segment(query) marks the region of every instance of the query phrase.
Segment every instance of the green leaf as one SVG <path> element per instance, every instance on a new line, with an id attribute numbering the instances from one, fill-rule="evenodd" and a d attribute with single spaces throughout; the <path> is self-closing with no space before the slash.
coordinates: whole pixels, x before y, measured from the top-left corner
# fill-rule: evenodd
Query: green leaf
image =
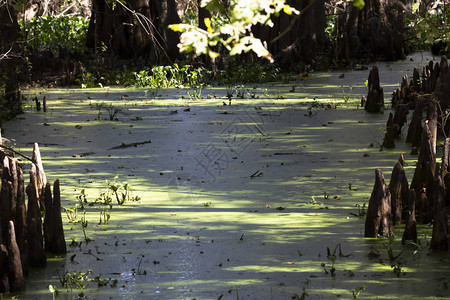
<path id="1" fill-rule="evenodd" d="M 365 4 L 364 0 L 353 0 L 353 6 L 359 9 L 362 9 L 363 8 Z"/>
<path id="2" fill-rule="evenodd" d="M 177 32 L 181 32 L 185 31 L 181 28 L 180 24 L 172 24 L 168 25 L 169 29 L 171 29 L 173 31 Z"/>
<path id="3" fill-rule="evenodd" d="M 209 33 L 213 33 L 213 30 L 211 24 L 211 19 L 209 18 L 204 18 L 204 23 L 207 29 L 207 30 Z"/>
<path id="4" fill-rule="evenodd" d="M 298 15 L 300 12 L 294 8 L 288 5 L 284 5 L 283 8 L 284 13 L 288 14 L 286 15 L 291 15 L 293 13 Z"/>

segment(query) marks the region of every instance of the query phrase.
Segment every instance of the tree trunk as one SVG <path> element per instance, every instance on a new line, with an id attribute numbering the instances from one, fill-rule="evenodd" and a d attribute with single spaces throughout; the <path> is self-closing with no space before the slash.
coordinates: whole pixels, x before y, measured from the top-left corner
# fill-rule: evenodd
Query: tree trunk
<path id="1" fill-rule="evenodd" d="M 339 48 L 338 56 L 349 64 L 354 59 L 360 59 L 364 57 L 373 60 L 380 57 L 388 60 L 404 58 L 406 46 L 404 39 L 404 27 L 403 23 L 404 16 L 403 12 L 406 8 L 403 3 L 399 1 L 393 2 L 382 0 L 366 0 L 363 9 L 358 9 L 350 4 L 348 16 L 346 22 L 344 31 L 338 40 Z"/>
<path id="2" fill-rule="evenodd" d="M 326 41 L 325 34 L 326 23 L 325 14 L 325 0 L 302 0 L 300 1 L 288 1 L 288 4 L 300 11 L 302 15 L 287 15 L 282 12 L 278 18 L 273 18 L 274 27 L 262 26 L 255 26 L 253 30 L 254 35 L 267 43 L 268 49 L 274 56 L 276 62 L 283 67 L 289 69 L 294 69 L 298 67 L 300 62 L 316 65 L 318 53 L 323 49 Z"/>
<path id="3" fill-rule="evenodd" d="M 178 51 L 176 39 L 177 35 L 167 29 L 167 25 L 173 23 L 179 23 L 179 19 L 174 0 L 161 1 L 157 0 L 152 1 L 148 0 L 130 0 L 123 4 L 118 3 L 112 4 L 106 0 L 93 0 L 92 5 L 92 13 L 87 35 L 87 47 L 96 49 L 106 45 L 108 52 L 122 58 L 142 58 L 147 59 L 153 64 L 159 61 L 160 57 L 170 60 L 175 58 Z"/>
<path id="4" fill-rule="evenodd" d="M 1 89 L 0 98 L 5 99 L 0 102 L 0 119 L 9 119 L 22 112 L 21 104 L 20 100 L 21 100 L 17 75 L 17 69 L 20 62 L 18 58 L 19 48 L 16 42 L 19 35 L 19 27 L 17 21 L 15 12 L 9 1 L 0 5 L 0 54 L 6 54 L 0 61 L 0 85 Z"/>

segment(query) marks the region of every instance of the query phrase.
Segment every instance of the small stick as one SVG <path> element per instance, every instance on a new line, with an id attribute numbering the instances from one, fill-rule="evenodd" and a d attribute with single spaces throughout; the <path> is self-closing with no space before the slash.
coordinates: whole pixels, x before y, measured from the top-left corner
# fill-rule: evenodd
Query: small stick
<path id="1" fill-rule="evenodd" d="M 261 175 L 256 175 L 261 171 L 259 170 L 258 170 L 249 177 L 254 177 L 259 176 Z"/>
<path id="2" fill-rule="evenodd" d="M 267 135 L 263 133 L 259 128 L 255 122 L 254 125 L 259 132 L 260 133 L 264 136 L 265 136 Z"/>
<path id="3" fill-rule="evenodd" d="M 0 144 L 0 148 L 3 148 L 12 152 L 23 157 L 24 158 L 30 161 L 32 161 L 32 158 L 29 157 L 17 151 L 10 147 L 3 145 Z"/>

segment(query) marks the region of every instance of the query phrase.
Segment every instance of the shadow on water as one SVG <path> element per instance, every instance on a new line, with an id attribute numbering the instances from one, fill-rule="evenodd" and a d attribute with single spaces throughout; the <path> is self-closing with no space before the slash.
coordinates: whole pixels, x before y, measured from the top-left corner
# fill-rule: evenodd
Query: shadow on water
<path id="1" fill-rule="evenodd" d="M 257 86 L 258 98 L 236 99 L 228 106 L 224 87 L 208 88 L 202 95 L 215 93 L 216 97 L 204 100 L 182 100 L 185 90 L 171 89 L 156 92 L 132 89 L 48 90 L 38 92 L 48 97 L 49 113 L 34 112 L 30 105 L 22 117 L 6 124 L 6 136 L 14 139 L 16 149 L 28 153 L 33 142 L 39 142 L 48 180 L 61 179 L 63 207 L 74 206 L 82 188 L 93 202 L 108 181 L 118 174 L 120 180 L 131 184 L 134 194 L 141 196 L 141 203 L 129 203 L 112 209 L 108 225 L 98 225 L 100 208 L 87 206 L 88 227 L 85 234 L 94 241 L 86 243 L 79 223 L 64 223 L 66 240 L 77 242 L 65 258 L 53 259 L 46 269 L 32 271 L 27 281 L 27 291 L 18 296 L 25 299 L 49 299 L 48 285 L 53 283 L 61 292 L 60 299 L 75 297 L 81 292 L 90 299 L 219 299 L 266 299 L 314 299 L 349 298 L 360 289 L 359 299 L 429 299 L 448 296 L 448 256 L 437 254 L 427 255 L 431 229 L 425 227 L 420 232 L 420 246 L 404 248 L 400 245 L 401 227 L 397 228 L 397 237 L 393 242 L 363 238 L 364 220 L 362 205 L 368 202 L 374 180 L 374 168 L 381 168 L 387 179 L 400 153 L 404 153 L 407 164 L 406 172 L 411 181 L 415 158 L 401 141 L 393 151 L 380 151 L 387 115 L 368 115 L 358 106 L 369 71 L 347 71 L 343 82 L 338 72 L 320 73 L 305 81 L 297 81 L 293 92 L 291 84 L 269 84 Z M 83 291 L 66 292 L 60 285 L 56 270 L 62 272 L 63 264 L 68 271 L 92 270 L 92 276 L 117 279 L 117 287 L 99 286 L 93 282 Z M 380 65 L 381 81 L 391 89 L 413 65 L 409 61 Z M 404 250 L 398 260 L 390 262 L 387 253 L 392 248 L 395 254 Z M 110 149 L 119 145 L 147 141 L 152 142 L 133 147 Z M 333 251 L 339 245 L 342 256 L 332 259 L 327 250 Z M 349 101 L 344 101 L 343 95 L 351 84 L 352 94 Z"/>

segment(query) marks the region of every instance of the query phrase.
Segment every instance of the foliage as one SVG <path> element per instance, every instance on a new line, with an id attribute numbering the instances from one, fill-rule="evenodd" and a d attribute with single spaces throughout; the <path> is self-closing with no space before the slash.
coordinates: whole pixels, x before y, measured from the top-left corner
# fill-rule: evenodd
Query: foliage
<path id="1" fill-rule="evenodd" d="M 83 88 L 89 88 L 112 85 L 118 85 L 131 86 L 141 88 L 153 88 L 184 87 L 201 88 L 208 84 L 260 83 L 278 81 L 280 80 L 281 72 L 279 68 L 271 64 L 242 62 L 242 63 L 235 62 L 229 65 L 226 69 L 218 70 L 214 72 L 203 67 L 196 68 L 191 65 L 182 65 L 175 63 L 171 65 L 161 66 L 156 66 L 139 70 L 129 70 L 121 71 L 117 69 L 108 71 L 96 76 L 92 72 L 87 72 L 81 75 L 76 79 L 76 83 Z"/>
<path id="2" fill-rule="evenodd" d="M 225 47 L 230 55 L 235 55 L 252 51 L 260 57 L 263 57 L 272 62 L 272 57 L 260 39 L 254 37 L 251 33 L 251 27 L 257 24 L 273 26 L 272 16 L 278 16 L 282 11 L 287 14 L 299 14 L 300 12 L 286 4 L 284 0 L 278 0 L 272 1 L 268 0 L 258 1 L 246 0 L 242 1 L 234 0 L 229 1 L 227 8 L 219 0 L 203 0 L 200 5 L 206 8 L 215 16 L 226 16 L 229 22 L 217 22 L 214 27 L 210 18 L 203 19 L 208 30 L 203 30 L 196 25 L 186 24 L 173 24 L 169 26 L 172 30 L 182 32 L 179 47 L 181 52 L 190 52 L 194 51 L 197 55 L 208 54 L 213 60 L 220 55 L 215 49 L 219 44 Z"/>
<path id="3" fill-rule="evenodd" d="M 89 281 L 89 276 L 90 276 L 92 272 L 90 271 L 84 272 L 80 271 L 76 272 L 69 272 L 65 269 L 61 275 L 58 270 L 57 274 L 60 282 L 62 286 L 66 288 L 67 290 L 78 289 L 84 289 L 85 287 L 86 282 Z"/>
<path id="4" fill-rule="evenodd" d="M 280 79 L 281 70 L 272 64 L 254 63 L 246 62 L 232 64 L 227 70 L 218 70 L 215 79 L 218 83 L 219 82 L 227 84 L 240 83 L 259 83 L 277 81 L 281 80 Z"/>
<path id="5" fill-rule="evenodd" d="M 273 59 L 267 48 L 260 39 L 254 37 L 252 33 L 252 25 L 274 26 L 273 17 L 278 17 L 282 12 L 289 15 L 300 15 L 300 12 L 287 4 L 285 0 L 263 0 L 259 1 L 245 0 L 232 0 L 225 3 L 218 0 L 202 0 L 200 5 L 211 12 L 211 18 L 206 18 L 203 20 L 207 30 L 199 28 L 196 20 L 196 16 L 192 14 L 193 9 L 189 7 L 187 16 L 182 24 L 172 24 L 168 27 L 175 31 L 181 32 L 180 42 L 178 46 L 181 52 L 195 52 L 197 55 L 206 54 L 214 61 L 219 55 L 217 48 L 222 45 L 231 56 L 251 51 L 273 63 Z M 353 0 L 353 6 L 361 9 L 365 4 L 363 0 Z"/>
<path id="6" fill-rule="evenodd" d="M 164 88 L 171 87 L 196 86 L 203 81 L 204 81 L 207 76 L 209 71 L 204 68 L 200 68 L 196 69 L 189 65 L 185 65 L 179 66 L 176 62 L 172 65 L 166 66 L 156 66 L 133 72 L 134 77 L 128 77 L 128 81 L 123 83 L 127 86 L 132 85 L 138 87 L 143 87 Z"/>
<path id="7" fill-rule="evenodd" d="M 413 47 L 417 49 L 432 49 L 435 54 L 442 54 L 449 51 L 450 43 L 450 32 L 442 29 L 448 27 L 450 22 L 450 8 L 443 2 L 436 1 L 431 3 L 429 9 L 419 9 L 419 2 L 413 3 L 413 9 L 414 15 L 407 23 L 411 30 L 411 37 L 410 39 Z"/>
<path id="8" fill-rule="evenodd" d="M 28 46 L 36 50 L 41 49 L 47 49 L 51 51 L 55 57 L 58 57 L 73 54 L 82 54 L 86 49 L 86 36 L 89 22 L 88 18 L 84 18 L 79 16 L 75 17 L 64 16 L 58 17 L 52 17 L 48 16 L 46 17 L 33 18 L 31 22 L 27 23 L 26 24 L 22 18 L 19 23 L 23 38 Z"/>
<path id="9" fill-rule="evenodd" d="M 140 201 L 140 196 L 133 196 L 132 189 L 131 185 L 126 182 L 122 182 L 118 181 L 118 174 L 111 180 L 105 180 L 108 187 L 105 191 L 101 192 L 99 198 L 95 201 L 100 202 L 106 204 L 110 204 L 114 198 L 117 202 L 118 205 L 123 205 L 127 201 L 134 201 L 132 202 Z"/>
<path id="10" fill-rule="evenodd" d="M 84 289 L 92 282 L 97 283 L 98 287 L 108 286 L 108 283 L 110 287 L 116 287 L 118 280 L 109 278 L 108 279 L 104 278 L 99 275 L 92 278 L 92 270 L 84 271 L 77 271 L 69 272 L 64 268 L 61 275 L 59 270 L 56 272 L 60 282 L 63 287 L 67 289 L 67 291 L 75 289 Z M 57 291 L 55 286 L 51 285 L 49 287 L 49 291 L 53 294 L 53 298 L 55 298 L 55 293 L 57 296 L 59 292 Z M 78 295 L 81 298 L 82 293 Z"/>
<path id="11" fill-rule="evenodd" d="M 354 289 L 349 290 L 353 293 L 352 294 L 353 299 L 357 299 L 362 291 L 363 291 L 368 287 L 366 286 L 359 286 L 361 287 L 357 287 L 353 290 Z"/>

